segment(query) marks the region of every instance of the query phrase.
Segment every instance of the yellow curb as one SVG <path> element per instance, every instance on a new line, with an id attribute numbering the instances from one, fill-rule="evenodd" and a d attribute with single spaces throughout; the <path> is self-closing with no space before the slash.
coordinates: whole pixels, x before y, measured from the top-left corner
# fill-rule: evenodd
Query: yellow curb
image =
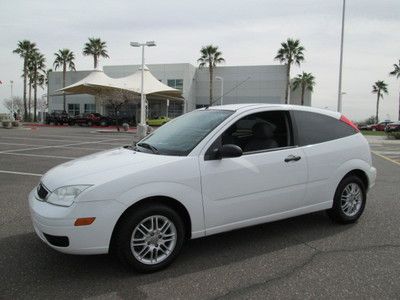
<path id="1" fill-rule="evenodd" d="M 400 162 L 398 162 L 388 157 L 378 153 L 374 151 L 371 151 L 371 152 L 379 157 L 389 161 L 395 164 L 400 166 Z"/>

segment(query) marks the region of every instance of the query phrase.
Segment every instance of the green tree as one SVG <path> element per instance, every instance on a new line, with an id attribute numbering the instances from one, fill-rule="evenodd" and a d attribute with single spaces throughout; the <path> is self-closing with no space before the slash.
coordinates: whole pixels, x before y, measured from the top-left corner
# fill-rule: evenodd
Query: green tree
<path id="1" fill-rule="evenodd" d="M 101 41 L 101 39 L 99 38 L 89 38 L 89 42 L 85 43 L 83 51 L 83 55 L 89 56 L 89 55 L 93 56 L 94 62 L 94 69 L 96 69 L 98 65 L 98 61 L 100 57 L 107 58 L 109 58 L 109 56 L 106 49 L 107 48 L 106 43 L 105 41 Z"/>
<path id="2" fill-rule="evenodd" d="M 62 67 L 63 75 L 63 88 L 65 87 L 66 81 L 66 75 L 67 67 L 69 70 L 76 71 L 74 61 L 75 57 L 73 52 L 71 50 L 67 49 L 63 48 L 65 49 L 60 49 L 58 52 L 54 53 L 55 57 L 56 57 L 54 61 L 54 69 L 57 70 L 57 69 Z M 66 111 L 66 96 L 64 92 L 63 95 L 63 110 Z"/>
<path id="3" fill-rule="evenodd" d="M 45 71 L 45 59 L 44 55 L 39 52 L 40 51 L 36 50 L 32 54 L 29 60 L 30 79 L 30 83 L 33 89 L 34 95 L 33 103 L 34 115 L 33 121 L 36 122 L 37 120 L 37 87 L 43 87 L 44 80 L 44 76 L 43 74 Z"/>
<path id="4" fill-rule="evenodd" d="M 201 56 L 200 57 L 197 61 L 199 63 L 199 67 L 202 68 L 206 66 L 208 67 L 209 71 L 209 100 L 210 106 L 212 105 L 213 101 L 213 72 L 217 65 L 225 62 L 225 60 L 222 56 L 222 52 L 218 50 L 218 46 L 208 45 L 207 46 L 203 46 L 200 51 Z"/>
<path id="5" fill-rule="evenodd" d="M 287 67 L 286 73 L 287 81 L 287 85 L 285 93 L 285 103 L 288 104 L 289 102 L 289 93 L 291 84 L 290 83 L 290 73 L 291 67 L 294 63 L 299 66 L 304 60 L 304 53 L 305 49 L 300 43 L 299 39 L 293 40 L 295 39 L 288 38 L 286 42 L 281 42 L 281 47 L 278 51 L 276 57 L 275 55 L 275 60 L 278 60 L 281 64 L 285 64 Z"/>
<path id="6" fill-rule="evenodd" d="M 372 87 L 372 93 L 377 94 L 376 114 L 375 118 L 377 124 L 379 121 L 379 116 L 378 118 L 379 112 L 379 102 L 382 97 L 383 100 L 383 95 L 386 94 L 388 94 L 387 84 L 383 81 L 376 81 Z"/>
<path id="7" fill-rule="evenodd" d="M 29 58 L 36 49 L 36 44 L 31 42 L 28 40 L 23 40 L 18 42 L 17 47 L 13 52 L 14 53 L 19 54 L 19 55 L 23 60 L 23 92 L 24 114 L 24 120 L 26 121 L 28 117 L 27 95 L 27 91 L 28 73 L 29 72 L 28 67 Z"/>
<path id="8" fill-rule="evenodd" d="M 302 74 L 299 74 L 294 78 L 293 83 L 293 89 L 295 90 L 300 87 L 301 89 L 301 105 L 304 105 L 304 99 L 305 91 L 307 90 L 313 93 L 313 89 L 315 85 L 315 77 L 310 73 L 303 72 Z"/>

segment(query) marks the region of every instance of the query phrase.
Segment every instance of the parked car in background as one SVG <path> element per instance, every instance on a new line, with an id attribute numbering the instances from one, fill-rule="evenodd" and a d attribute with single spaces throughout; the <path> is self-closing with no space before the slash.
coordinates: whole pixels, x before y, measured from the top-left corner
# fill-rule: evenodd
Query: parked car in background
<path id="1" fill-rule="evenodd" d="M 120 126 L 125 123 L 129 124 L 131 126 L 136 126 L 136 119 L 134 115 L 129 114 L 121 112 L 118 116 L 114 113 L 110 113 L 107 115 L 110 121 L 109 121 L 111 126 L 112 125 L 116 126 L 118 122 L 119 127 Z"/>
<path id="2" fill-rule="evenodd" d="M 386 132 L 391 132 L 400 131 L 400 121 L 396 121 L 398 122 L 393 122 L 387 125 L 385 129 Z"/>
<path id="3" fill-rule="evenodd" d="M 171 119 L 165 116 L 159 116 L 161 117 L 152 118 L 154 119 L 149 119 L 147 120 L 147 124 L 151 126 L 161 126 L 165 124 L 171 120 Z"/>
<path id="4" fill-rule="evenodd" d="M 50 124 L 59 125 L 69 124 L 70 120 L 71 119 L 66 111 L 58 110 L 56 110 L 46 115 L 46 124 Z"/>
<path id="5" fill-rule="evenodd" d="M 69 123 L 70 125 L 74 125 L 76 124 L 82 126 L 82 125 L 91 126 L 95 125 L 98 126 L 106 126 L 110 125 L 111 121 L 111 119 L 98 113 L 87 113 L 79 115 L 78 115 L 72 118 L 71 118 Z"/>
<path id="6" fill-rule="evenodd" d="M 371 130 L 371 126 L 373 125 L 369 124 L 367 125 L 357 125 L 358 129 L 361 130 Z"/>
<path id="7" fill-rule="evenodd" d="M 393 123 L 392 121 L 383 121 L 381 122 L 380 122 L 376 124 L 371 125 L 370 129 L 368 130 L 377 131 L 384 131 L 387 125 Z"/>
<path id="8" fill-rule="evenodd" d="M 124 264 L 143 272 L 156 271 L 169 265 L 178 255 L 186 240 L 324 210 L 334 222 L 346 224 L 356 222 L 361 216 L 366 205 L 367 193 L 375 182 L 376 170 L 373 166 L 368 142 L 351 121 L 339 113 L 310 107 L 287 105 L 240 104 L 236 105 L 214 106 L 190 112 L 172 120 L 140 141 L 134 146 L 128 146 L 97 153 L 65 163 L 48 171 L 29 195 L 29 206 L 35 232 L 46 244 L 59 251 L 72 254 L 102 254 L 110 252 L 116 254 Z M 358 225 L 364 226 L 370 219 Z"/>

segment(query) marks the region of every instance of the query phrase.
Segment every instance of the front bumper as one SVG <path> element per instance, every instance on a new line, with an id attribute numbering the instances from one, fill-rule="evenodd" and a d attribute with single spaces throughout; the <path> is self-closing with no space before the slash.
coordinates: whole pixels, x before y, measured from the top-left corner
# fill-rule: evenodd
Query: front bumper
<path id="1" fill-rule="evenodd" d="M 57 206 L 41 201 L 36 198 L 36 187 L 29 195 L 29 205 L 31 217 L 36 234 L 47 244 L 51 247 L 63 253 L 76 254 L 103 254 L 108 253 L 111 236 L 116 223 L 118 219 L 126 209 L 126 206 L 114 200 L 110 200 L 83 202 L 75 202 L 72 206 L 68 207 Z M 74 226 L 74 223 L 77 218 L 84 218 L 87 217 L 96 217 L 95 221 L 91 225 L 83 226 Z M 58 244 L 62 240 L 66 238 L 69 239 L 67 243 Z"/>

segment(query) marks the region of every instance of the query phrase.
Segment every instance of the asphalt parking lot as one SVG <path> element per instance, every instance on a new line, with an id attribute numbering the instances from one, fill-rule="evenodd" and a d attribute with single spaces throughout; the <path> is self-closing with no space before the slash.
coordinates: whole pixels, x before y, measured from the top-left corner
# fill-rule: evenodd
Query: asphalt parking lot
<path id="1" fill-rule="evenodd" d="M 365 213 L 358 223 L 351 225 L 338 225 L 331 223 L 324 213 L 317 213 L 195 240 L 188 242 L 179 258 L 167 269 L 157 273 L 143 275 L 128 271 L 109 255 L 91 256 L 72 256 L 59 253 L 49 248 L 35 236 L 28 213 L 27 194 L 38 182 L 41 175 L 54 166 L 74 158 L 131 143 L 133 135 L 127 134 L 99 134 L 88 128 L 39 128 L 35 130 L 10 130 L 0 129 L 0 299 L 24 298 L 35 299 L 59 298 L 124 299 L 161 298 L 165 299 L 238 298 L 400 298 L 400 165 L 374 154 L 374 164 L 378 170 L 377 184 L 370 192 Z"/>

